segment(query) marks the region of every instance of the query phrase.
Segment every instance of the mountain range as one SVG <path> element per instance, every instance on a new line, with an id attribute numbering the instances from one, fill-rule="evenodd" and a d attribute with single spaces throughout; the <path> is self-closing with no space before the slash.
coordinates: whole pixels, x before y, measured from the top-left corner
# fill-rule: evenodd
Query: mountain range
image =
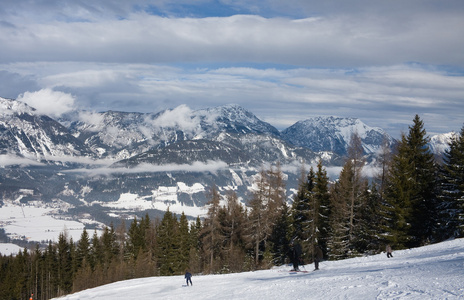
<path id="1" fill-rule="evenodd" d="M 397 142 L 381 128 L 371 127 L 355 118 L 318 117 L 297 122 L 281 132 L 238 105 L 228 105 L 194 111 L 184 105 L 157 113 L 143 113 L 110 111 L 98 113 L 85 111 L 76 111 L 57 119 L 38 114 L 34 108 L 15 100 L 0 98 L 0 190 L 3 201 L 17 201 L 21 203 L 62 201 L 67 204 L 66 214 L 74 218 L 90 214 L 94 219 L 106 224 L 117 219 L 145 213 L 162 214 L 167 208 L 176 213 L 184 212 L 191 217 L 204 208 L 208 200 L 205 193 L 214 183 L 222 193 L 230 189 L 235 190 L 241 201 L 245 203 L 249 196 L 249 188 L 253 182 L 253 176 L 261 170 L 278 162 L 287 179 L 287 188 L 289 198 L 297 187 L 302 164 L 313 165 L 322 160 L 325 167 L 336 176 L 343 162 L 351 136 L 355 132 L 360 136 L 366 156 L 373 157 L 385 141 L 391 147 Z M 445 150 L 451 134 L 440 137 L 432 137 L 433 144 L 431 148 L 441 153 Z"/>

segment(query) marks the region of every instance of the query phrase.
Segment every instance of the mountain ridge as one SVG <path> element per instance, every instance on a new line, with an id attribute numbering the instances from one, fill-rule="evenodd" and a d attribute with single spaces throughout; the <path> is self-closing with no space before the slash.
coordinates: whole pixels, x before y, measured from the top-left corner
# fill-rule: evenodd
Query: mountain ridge
<path id="1" fill-rule="evenodd" d="M 89 215 L 105 225 L 133 215 L 143 216 L 146 211 L 159 216 L 168 208 L 175 213 L 185 212 L 191 219 L 206 206 L 208 200 L 205 193 L 211 185 L 216 185 L 221 194 L 233 189 L 242 203 L 247 201 L 254 176 L 262 170 L 279 162 L 287 182 L 287 196 L 289 201 L 297 188 L 301 167 L 315 166 L 320 159 L 332 178 L 336 178 L 343 163 L 349 134 L 355 131 L 362 135 L 365 152 L 373 157 L 384 134 L 383 130 L 365 125 L 362 121 L 353 118 L 321 117 L 319 127 L 314 125 L 314 121 L 297 121 L 289 130 L 280 131 L 243 108 L 234 104 L 198 110 L 192 110 L 185 105 L 156 113 L 142 113 L 109 111 L 100 113 L 78 111 L 56 120 L 39 114 L 31 107 L 16 100 L 0 98 L 0 187 L 3 197 L 1 201 L 11 201 L 25 204 L 36 201 L 52 202 L 61 201 L 67 203 L 60 216 L 78 220 L 81 215 Z M 129 202 L 141 204 L 123 209 L 119 200 L 129 198 Z M 317 148 L 303 142 L 313 142 L 313 146 L 319 146 L 328 138 L 328 148 Z M 297 130 L 301 124 L 306 124 L 305 130 Z M 131 207 L 143 207 L 142 211 Z M 438 139 L 439 144 L 445 139 Z"/>

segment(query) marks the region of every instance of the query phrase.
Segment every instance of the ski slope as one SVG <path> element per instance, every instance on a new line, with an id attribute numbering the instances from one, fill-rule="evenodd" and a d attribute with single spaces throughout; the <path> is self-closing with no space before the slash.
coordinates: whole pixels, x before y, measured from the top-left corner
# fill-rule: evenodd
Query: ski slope
<path id="1" fill-rule="evenodd" d="M 183 276 L 159 277 L 144 278 L 118 282 L 59 298 L 72 300 L 81 299 L 202 299 L 248 299 L 252 300 L 289 299 L 464 299 L 464 238 L 424 247 L 393 252 L 393 258 L 387 259 L 385 253 L 373 256 L 336 261 L 321 262 L 320 271 L 313 271 L 313 265 L 304 266 L 308 273 L 291 274 L 287 271 L 290 267 L 280 267 L 269 270 L 233 274 L 196 276 L 192 278 L 193 286 L 186 287 Z"/>

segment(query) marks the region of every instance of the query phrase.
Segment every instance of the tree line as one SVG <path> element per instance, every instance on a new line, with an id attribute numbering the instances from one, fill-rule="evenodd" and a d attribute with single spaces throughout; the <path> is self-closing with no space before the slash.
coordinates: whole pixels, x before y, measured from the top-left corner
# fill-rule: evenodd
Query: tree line
<path id="1" fill-rule="evenodd" d="M 422 121 L 417 115 L 407 133 L 403 135 L 393 151 L 384 143 L 376 158 L 380 173 L 370 181 L 364 174 L 365 159 L 360 136 L 354 133 L 349 144 L 347 157 L 337 181 L 330 183 L 326 170 L 321 161 L 308 171 L 302 168 L 298 189 L 290 206 L 286 200 L 285 176 L 278 165 L 259 172 L 254 179 L 247 205 L 243 205 L 234 191 L 228 191 L 222 196 L 215 185 L 207 192 L 208 210 L 204 218 L 191 221 L 183 214 L 177 216 L 168 210 L 161 219 L 151 220 L 148 215 L 140 219 L 135 218 L 127 228 L 124 221 L 116 228 L 112 225 L 103 229 L 101 236 L 94 232 L 91 238 L 85 228 L 77 242 L 60 233 L 57 243 L 51 243 L 44 249 L 25 250 L 15 256 L 0 256 L 0 299 L 25 299 L 34 293 L 34 299 L 48 299 L 115 281 L 148 276 L 163 276 L 183 274 L 187 269 L 196 274 L 209 274 L 239 272 L 267 268 L 288 263 L 291 242 L 297 242 L 302 246 L 304 263 L 313 263 L 316 246 L 321 249 L 325 259 L 336 260 L 363 255 L 380 253 L 388 243 L 395 249 L 410 248 L 464 236 L 464 127 L 452 142 L 442 161 L 437 161 L 428 147 L 428 138 Z"/>

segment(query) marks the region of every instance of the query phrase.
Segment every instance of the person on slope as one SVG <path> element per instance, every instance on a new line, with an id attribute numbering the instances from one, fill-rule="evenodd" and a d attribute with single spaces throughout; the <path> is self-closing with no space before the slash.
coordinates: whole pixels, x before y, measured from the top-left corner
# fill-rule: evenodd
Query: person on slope
<path id="1" fill-rule="evenodd" d="M 292 241 L 290 247 L 290 251 L 289 256 L 292 263 L 293 267 L 292 271 L 299 271 L 300 255 L 301 257 L 302 251 L 300 244 Z"/>
<path id="2" fill-rule="evenodd" d="M 392 254 L 392 249 L 390 245 L 388 244 L 386 247 L 387 258 L 393 257 Z"/>
<path id="3" fill-rule="evenodd" d="M 192 274 L 187 270 L 186 269 L 185 277 L 187 286 L 189 286 L 189 281 L 190 282 L 190 286 L 191 284 L 193 287 L 192 279 L 191 281 Z"/>
<path id="4" fill-rule="evenodd" d="M 319 262 L 323 260 L 323 253 L 321 249 L 318 245 L 316 245 L 314 251 L 314 258 L 315 270 L 319 270 Z"/>

